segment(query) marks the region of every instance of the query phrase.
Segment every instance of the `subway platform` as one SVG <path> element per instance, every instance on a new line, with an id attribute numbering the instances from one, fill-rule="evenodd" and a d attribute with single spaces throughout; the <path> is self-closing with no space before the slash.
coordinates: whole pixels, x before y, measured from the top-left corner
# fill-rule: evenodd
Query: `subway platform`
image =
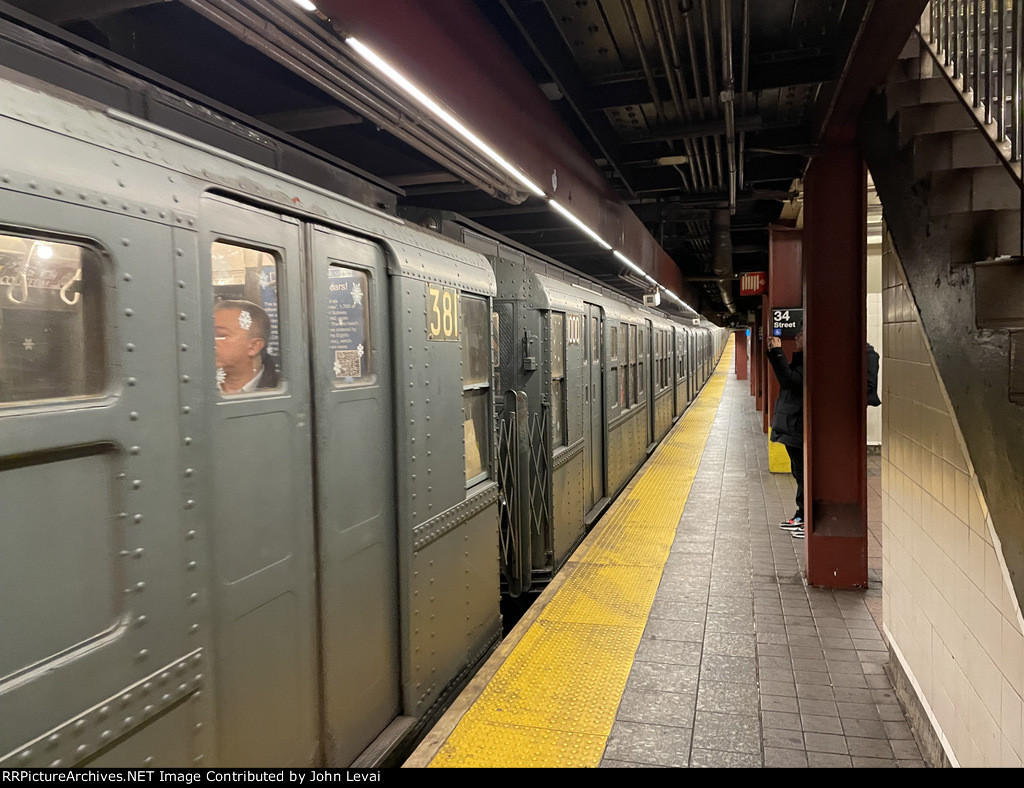
<path id="1" fill-rule="evenodd" d="M 863 592 L 810 589 L 803 580 L 804 544 L 777 525 L 792 514 L 795 485 L 790 475 L 769 473 L 767 445 L 747 382 L 735 379 L 731 342 L 710 382 L 566 566 L 404 765 L 410 767 L 917 767 L 926 766 L 884 669 L 889 655 L 881 634 L 881 561 L 878 457 L 869 455 L 869 589 Z"/>

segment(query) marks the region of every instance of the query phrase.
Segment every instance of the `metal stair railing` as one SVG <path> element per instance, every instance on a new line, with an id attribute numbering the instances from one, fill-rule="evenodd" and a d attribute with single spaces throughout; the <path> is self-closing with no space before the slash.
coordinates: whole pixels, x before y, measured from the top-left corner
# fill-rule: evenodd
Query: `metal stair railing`
<path id="1" fill-rule="evenodd" d="M 920 34 L 955 85 L 959 88 L 963 100 L 971 107 L 977 120 L 986 130 L 1016 177 L 1020 180 L 1022 151 L 1022 73 L 1021 62 L 1024 28 L 1024 3 L 1020 0 L 932 0 L 921 19 Z"/>

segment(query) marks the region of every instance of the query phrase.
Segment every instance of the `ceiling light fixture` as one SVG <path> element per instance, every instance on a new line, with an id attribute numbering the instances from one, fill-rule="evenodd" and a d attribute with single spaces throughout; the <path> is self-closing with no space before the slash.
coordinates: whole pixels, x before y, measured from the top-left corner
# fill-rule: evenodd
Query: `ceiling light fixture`
<path id="1" fill-rule="evenodd" d="M 292 0 L 303 9 L 307 11 L 313 12 L 317 10 L 317 7 L 309 0 Z"/>
<path id="2" fill-rule="evenodd" d="M 378 71 L 465 140 L 499 166 L 535 196 L 545 197 L 543 190 L 502 157 L 492 148 L 397 70 L 363 43 L 353 37 L 349 37 L 344 40 L 366 61 Z"/>
<path id="3" fill-rule="evenodd" d="M 613 250 L 614 257 L 616 257 L 630 268 L 640 274 L 646 276 L 646 273 L 636 264 L 622 253 L 617 250 Z"/>
<path id="4" fill-rule="evenodd" d="M 557 211 L 599 244 L 604 250 L 612 250 L 612 246 L 605 241 L 593 230 L 564 207 L 553 199 L 549 199 L 549 204 Z"/>

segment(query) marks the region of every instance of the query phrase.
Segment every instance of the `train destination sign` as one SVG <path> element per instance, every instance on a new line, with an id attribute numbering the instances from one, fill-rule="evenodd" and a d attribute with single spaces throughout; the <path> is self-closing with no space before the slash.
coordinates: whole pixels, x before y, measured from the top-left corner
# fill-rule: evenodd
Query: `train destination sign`
<path id="1" fill-rule="evenodd" d="M 803 316 L 802 318 L 803 308 L 780 307 L 772 310 L 772 336 L 783 338 L 794 338 L 802 330 Z"/>

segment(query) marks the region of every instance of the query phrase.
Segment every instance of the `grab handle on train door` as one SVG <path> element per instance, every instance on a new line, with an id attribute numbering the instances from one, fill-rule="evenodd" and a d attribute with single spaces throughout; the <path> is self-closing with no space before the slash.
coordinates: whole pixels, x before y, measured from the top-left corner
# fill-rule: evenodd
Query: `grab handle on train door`
<path id="1" fill-rule="evenodd" d="M 21 297 L 17 298 L 15 295 L 15 284 L 11 284 L 8 290 L 7 297 L 12 303 L 19 304 L 25 303 L 28 299 L 27 273 L 23 270 L 20 275 L 20 285 L 18 285 L 21 292 Z"/>
<path id="2" fill-rule="evenodd" d="M 80 267 L 76 272 L 60 289 L 60 296 L 63 302 L 69 305 L 75 305 L 79 301 L 81 294 L 77 292 L 73 294 L 73 298 L 68 298 L 67 293 L 68 289 L 76 282 L 82 281 L 82 273 Z"/>
<path id="3" fill-rule="evenodd" d="M 588 385 L 584 385 L 584 400 L 585 404 L 589 404 L 589 387 Z"/>

